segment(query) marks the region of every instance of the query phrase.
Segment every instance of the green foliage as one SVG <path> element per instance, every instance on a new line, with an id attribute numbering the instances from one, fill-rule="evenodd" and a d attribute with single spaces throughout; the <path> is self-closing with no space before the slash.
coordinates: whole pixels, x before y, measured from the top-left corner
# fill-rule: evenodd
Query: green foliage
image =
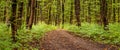
<path id="1" fill-rule="evenodd" d="M 6 24 L 0 23 L 0 50 L 10 50 L 11 48 L 11 43 L 12 45 L 11 40 L 11 34 L 9 30 L 9 29 Z"/>
<path id="2" fill-rule="evenodd" d="M 115 23 L 113 24 L 109 24 L 108 26 L 109 28 L 108 33 L 102 35 L 101 37 L 104 37 L 105 40 L 104 41 L 105 43 L 116 44 L 116 45 L 120 44 L 120 33 L 119 28 L 120 30 L 120 24 L 119 23 Z"/>
<path id="3" fill-rule="evenodd" d="M 37 25 L 33 25 L 32 29 L 30 30 L 28 30 L 25 28 L 18 30 L 18 40 L 19 48 L 30 49 L 34 49 L 32 50 L 36 49 L 35 50 L 38 48 L 39 48 L 39 46 L 37 47 L 38 46 L 34 47 L 30 47 L 32 46 L 28 43 L 35 41 L 34 40 L 40 41 L 40 37 L 41 39 L 45 34 L 46 32 L 56 29 L 56 27 L 51 25 L 48 25 L 44 23 L 38 23 Z M 20 43 L 20 44 L 19 45 L 19 43 Z"/>
<path id="4" fill-rule="evenodd" d="M 119 45 L 120 43 L 120 30 L 119 32 L 120 28 L 120 24 L 117 23 L 111 24 L 108 25 L 109 29 L 109 30 L 106 31 L 103 29 L 104 28 L 96 24 L 92 23 L 93 24 L 86 23 L 82 23 L 82 26 L 78 27 L 78 26 L 66 24 L 67 25 L 64 25 L 68 27 L 65 27 L 65 29 L 71 31 L 71 32 L 75 32 L 77 36 L 78 35 L 83 37 L 87 37 L 99 42 L 107 43 L 108 44 L 112 44 Z"/>
<path id="5" fill-rule="evenodd" d="M 33 50 L 37 50 L 38 49 L 37 45 L 36 47 L 33 47 L 29 44 L 34 41 L 36 41 L 34 40 L 41 42 L 39 41 L 41 37 L 42 38 L 45 34 L 46 32 L 56 29 L 56 27 L 51 25 L 48 25 L 44 23 L 38 23 L 37 25 L 33 25 L 32 29 L 30 30 L 26 29 L 26 27 L 25 26 L 18 30 L 17 33 L 17 42 L 16 43 L 12 43 L 12 42 L 11 38 L 12 40 L 11 35 L 11 31 L 7 31 L 10 30 L 7 26 L 6 24 L 0 23 L 0 50 L 13 50 L 11 49 L 16 47 L 20 50 L 24 49 L 27 50 L 32 49 Z"/>
<path id="6" fill-rule="evenodd" d="M 50 25 L 48 25 L 44 23 L 39 23 L 36 25 L 34 25 L 31 31 L 32 31 L 32 33 L 36 34 L 35 37 L 36 38 L 42 38 L 40 37 L 45 35 L 43 34 L 49 31 L 57 29 L 56 28 L 56 26 Z"/>

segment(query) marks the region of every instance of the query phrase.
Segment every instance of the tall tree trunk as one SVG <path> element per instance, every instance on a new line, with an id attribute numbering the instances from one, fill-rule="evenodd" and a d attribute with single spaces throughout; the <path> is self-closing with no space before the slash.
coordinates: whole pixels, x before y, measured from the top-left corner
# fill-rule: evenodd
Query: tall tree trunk
<path id="1" fill-rule="evenodd" d="M 57 18 L 57 24 L 60 25 L 60 16 L 61 10 L 60 1 L 62 0 L 57 0 L 57 16 L 56 14 Z"/>
<path id="2" fill-rule="evenodd" d="M 87 17 L 85 15 L 85 8 L 83 4 L 82 8 L 83 14 L 82 13 L 83 18 L 86 18 L 82 21 L 86 22 L 87 21 Z M 84 4 L 85 4 L 85 1 L 87 0 L 83 0 L 83 3 Z"/>
<path id="3" fill-rule="evenodd" d="M 120 7 L 118 7 L 118 22 L 120 22 Z M 118 3 L 120 3 L 120 0 L 118 0 Z"/>
<path id="4" fill-rule="evenodd" d="M 28 25 L 28 29 L 31 29 L 33 24 L 34 15 L 35 5 L 35 0 L 31 0 L 30 12 L 30 16 Z"/>
<path id="5" fill-rule="evenodd" d="M 16 36 L 17 30 L 17 25 L 16 16 L 16 12 L 17 4 L 17 0 L 12 0 L 12 4 L 13 2 L 12 7 L 12 15 L 10 21 L 11 21 L 11 25 L 12 35 L 13 42 L 17 42 Z"/>
<path id="6" fill-rule="evenodd" d="M 91 21 L 91 6 L 90 8 L 91 4 L 90 0 L 89 0 L 88 9 L 88 18 L 87 16 L 88 20 L 86 21 L 90 23 Z"/>
<path id="7" fill-rule="evenodd" d="M 4 20 L 3 18 L 4 23 L 5 23 L 7 16 L 7 7 L 5 5 L 4 10 Z"/>
<path id="8" fill-rule="evenodd" d="M 19 4 L 19 8 L 18 12 L 19 11 L 18 16 L 17 20 L 18 18 L 18 22 L 17 25 L 18 23 L 18 28 L 20 28 L 22 24 L 22 20 L 23 12 L 23 2 L 20 2 Z"/>
<path id="9" fill-rule="evenodd" d="M 30 16 L 30 12 L 31 0 L 29 0 L 28 3 L 27 8 L 27 12 L 26 23 L 27 26 L 26 26 L 28 29 L 28 25 Z"/>
<path id="10" fill-rule="evenodd" d="M 71 7 L 70 18 L 70 24 L 74 23 L 73 22 L 73 9 L 74 5 L 73 7 L 73 2 L 71 2 Z"/>
<path id="11" fill-rule="evenodd" d="M 51 24 L 51 5 L 49 8 L 49 13 L 48 24 Z"/>
<path id="12" fill-rule="evenodd" d="M 100 8 L 100 13 L 103 20 L 104 28 L 104 30 L 108 30 L 107 25 L 108 25 L 107 16 L 107 4 L 106 0 L 100 0 L 100 5 L 101 3 Z"/>
<path id="13" fill-rule="evenodd" d="M 115 5 L 113 7 L 113 22 L 116 22 L 116 10 Z M 115 4 L 115 0 L 113 0 L 113 3 Z"/>
<path id="14" fill-rule="evenodd" d="M 77 26 L 81 26 L 80 15 L 80 0 L 75 0 L 75 13 L 77 22 Z"/>
<path id="15" fill-rule="evenodd" d="M 64 6 L 65 0 L 62 0 L 62 26 L 63 24 L 62 28 L 64 28 L 64 21 L 65 23 L 64 14 Z"/>
<path id="16" fill-rule="evenodd" d="M 112 10 L 111 12 L 112 8 L 112 0 L 109 0 L 109 6 L 110 4 L 108 11 L 108 22 L 111 22 Z"/>

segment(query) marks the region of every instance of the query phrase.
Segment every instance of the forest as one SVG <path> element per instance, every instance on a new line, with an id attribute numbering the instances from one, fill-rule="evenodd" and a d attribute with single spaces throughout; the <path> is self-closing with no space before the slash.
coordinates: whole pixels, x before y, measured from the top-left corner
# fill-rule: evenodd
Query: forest
<path id="1" fill-rule="evenodd" d="M 0 50 L 120 50 L 120 0 L 0 0 Z"/>

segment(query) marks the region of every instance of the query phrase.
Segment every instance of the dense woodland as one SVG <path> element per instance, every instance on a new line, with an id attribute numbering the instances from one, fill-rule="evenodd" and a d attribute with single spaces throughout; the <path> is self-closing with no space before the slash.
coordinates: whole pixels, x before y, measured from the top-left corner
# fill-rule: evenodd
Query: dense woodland
<path id="1" fill-rule="evenodd" d="M 18 50 L 28 49 L 28 50 L 32 48 L 32 49 L 37 50 L 37 47 L 33 47 L 28 44 L 28 42 L 33 42 L 33 40 L 39 40 L 43 36 L 45 32 L 56 29 L 63 29 L 68 30 L 72 32 L 78 33 L 77 35 L 90 38 L 91 39 L 95 41 L 96 41 L 107 44 L 111 44 L 116 46 L 120 46 L 120 25 L 120 0 L 0 0 L 0 50 L 10 50 L 14 49 L 15 50 L 20 49 Z M 81 33 L 82 31 L 82 34 L 79 34 Z"/>

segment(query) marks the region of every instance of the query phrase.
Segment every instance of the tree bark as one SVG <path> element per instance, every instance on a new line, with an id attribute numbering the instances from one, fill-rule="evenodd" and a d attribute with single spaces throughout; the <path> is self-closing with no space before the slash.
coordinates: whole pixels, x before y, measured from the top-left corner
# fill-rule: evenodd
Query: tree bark
<path id="1" fill-rule="evenodd" d="M 18 18 L 18 24 L 17 22 L 18 26 L 19 30 L 20 29 L 22 24 L 22 20 L 23 12 L 23 2 L 20 2 L 19 5 L 19 10 L 18 8 L 19 14 L 18 12 L 18 16 L 17 20 Z"/>
<path id="2" fill-rule="evenodd" d="M 116 10 L 115 6 L 114 4 L 113 10 L 113 22 L 116 22 Z M 113 0 L 113 2 L 115 5 L 115 0 Z"/>
<path id="3" fill-rule="evenodd" d="M 120 22 L 120 7 L 118 7 L 118 22 Z M 118 3 L 120 3 L 120 0 L 118 0 Z"/>
<path id="4" fill-rule="evenodd" d="M 63 24 L 62 28 L 64 28 L 64 21 L 65 23 L 64 16 L 64 6 L 65 0 L 62 0 L 62 26 Z"/>
<path id="5" fill-rule="evenodd" d="M 29 19 L 30 17 L 30 13 L 31 9 L 30 8 L 31 4 L 31 0 L 29 0 L 28 3 L 27 8 L 27 12 L 26 23 L 26 27 L 28 28 Z"/>
<path id="6" fill-rule="evenodd" d="M 100 12 L 103 22 L 104 26 L 104 30 L 108 30 L 107 25 L 108 25 L 107 14 L 107 4 L 106 0 L 100 0 L 101 6 L 100 4 L 101 8 L 100 6 Z"/>
<path id="7" fill-rule="evenodd" d="M 87 16 L 88 20 L 86 21 L 90 23 L 91 21 L 91 12 L 90 14 L 91 10 L 91 6 L 90 8 L 91 4 L 91 2 L 89 0 L 88 9 L 88 18 Z"/>
<path id="8" fill-rule="evenodd" d="M 73 3 L 71 3 L 71 7 L 70 18 L 70 24 L 73 24 L 73 6 L 74 8 Z"/>
<path id="9" fill-rule="evenodd" d="M 49 13 L 48 24 L 51 24 L 51 5 L 49 8 Z"/>
<path id="10" fill-rule="evenodd" d="M 12 4 L 13 2 L 12 7 L 12 15 L 10 21 L 11 21 L 11 25 L 12 35 L 13 42 L 17 42 L 16 35 L 17 31 L 17 27 L 16 14 L 17 4 L 17 0 L 12 0 Z"/>
<path id="11" fill-rule="evenodd" d="M 75 0 L 75 13 L 77 22 L 77 26 L 81 26 L 80 15 L 80 0 Z"/>
<path id="12" fill-rule="evenodd" d="M 28 29 L 31 29 L 33 24 L 34 15 L 35 5 L 35 0 L 31 0 L 30 12 L 30 16 L 28 24 Z"/>

